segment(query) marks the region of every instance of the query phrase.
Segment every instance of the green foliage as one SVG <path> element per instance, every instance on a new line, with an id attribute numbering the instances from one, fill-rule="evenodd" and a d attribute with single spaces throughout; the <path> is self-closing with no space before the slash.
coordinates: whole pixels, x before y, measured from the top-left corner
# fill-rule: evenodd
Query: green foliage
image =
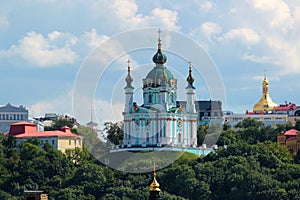
<path id="1" fill-rule="evenodd" d="M 106 133 L 107 137 L 108 140 L 115 145 L 120 145 L 122 143 L 124 134 L 122 127 L 124 125 L 119 123 L 105 122 L 105 127 L 103 131 Z"/>
<path id="2" fill-rule="evenodd" d="M 89 144 L 86 149 L 69 150 L 64 154 L 57 150 L 47 143 L 41 147 L 39 140 L 30 140 L 18 146 L 14 138 L 0 134 L 0 199 L 22 199 L 24 189 L 35 189 L 44 190 L 49 196 L 50 200 L 58 199 L 63 200 L 81 199 L 86 200 L 106 199 L 110 200 L 149 199 L 149 186 L 153 179 L 152 165 L 155 161 L 158 167 L 165 167 L 157 171 L 157 180 L 160 184 L 162 199 L 192 200 L 205 199 L 217 200 L 222 199 L 278 199 L 283 200 L 300 199 L 300 173 L 299 156 L 293 157 L 286 148 L 278 146 L 274 139 L 279 130 L 285 130 L 289 125 L 281 125 L 274 128 L 265 126 L 249 119 L 245 121 L 236 128 L 227 127 L 223 129 L 218 145 L 226 144 L 227 148 L 220 148 L 216 151 L 203 158 L 196 158 L 193 154 L 177 152 L 152 152 L 131 154 L 125 159 L 118 153 L 103 152 L 103 158 L 109 158 L 111 163 L 119 163 L 118 169 L 123 170 L 137 169 L 146 173 L 132 174 L 114 170 L 104 165 L 88 152 L 95 151 L 94 148 L 105 146 L 91 129 L 83 127 L 78 128 L 79 134 L 83 135 Z M 110 123 L 107 130 L 112 135 L 111 140 L 120 141 L 120 125 Z M 198 138 L 204 138 L 209 126 L 199 127 Z M 210 134 L 215 134 L 213 127 Z"/>

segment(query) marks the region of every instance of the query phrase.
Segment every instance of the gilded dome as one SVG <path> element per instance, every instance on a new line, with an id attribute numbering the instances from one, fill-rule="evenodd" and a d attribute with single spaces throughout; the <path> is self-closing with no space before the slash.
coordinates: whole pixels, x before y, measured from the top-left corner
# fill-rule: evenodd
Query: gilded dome
<path id="1" fill-rule="evenodd" d="M 255 112 L 269 111 L 273 110 L 274 107 L 278 105 L 277 104 L 271 100 L 269 93 L 269 87 L 268 89 L 269 84 L 265 74 L 262 84 L 262 96 L 260 100 L 254 105 L 253 110 Z"/>

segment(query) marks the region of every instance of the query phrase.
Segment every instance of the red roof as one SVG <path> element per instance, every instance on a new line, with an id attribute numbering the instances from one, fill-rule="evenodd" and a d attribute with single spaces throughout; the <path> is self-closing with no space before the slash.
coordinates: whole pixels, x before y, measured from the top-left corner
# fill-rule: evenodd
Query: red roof
<path id="1" fill-rule="evenodd" d="M 297 133 L 299 133 L 299 131 L 295 129 L 291 129 L 283 133 L 283 135 L 290 136 L 297 136 Z"/>
<path id="2" fill-rule="evenodd" d="M 276 106 L 274 108 L 275 111 L 285 111 L 294 110 L 298 107 L 294 104 L 290 104 L 292 103 L 288 104 Z"/>
<path id="3" fill-rule="evenodd" d="M 53 131 L 48 131 L 38 132 L 24 133 L 16 135 L 15 134 L 15 138 L 29 138 L 46 137 L 68 137 L 77 138 L 81 136 L 75 134 L 61 131 L 57 130 Z"/>
<path id="4" fill-rule="evenodd" d="M 19 121 L 21 122 L 17 122 L 10 125 L 26 125 L 27 127 L 27 125 L 31 126 L 35 126 L 35 124 L 25 121 Z"/>
<path id="5" fill-rule="evenodd" d="M 17 123 L 11 124 L 10 130 L 8 134 L 9 135 L 13 135 L 17 138 L 27 138 L 46 137 L 68 137 L 77 138 L 81 136 L 72 133 L 69 127 L 65 126 L 61 128 L 61 130 L 48 131 L 38 132 L 35 124 L 23 121 Z"/>

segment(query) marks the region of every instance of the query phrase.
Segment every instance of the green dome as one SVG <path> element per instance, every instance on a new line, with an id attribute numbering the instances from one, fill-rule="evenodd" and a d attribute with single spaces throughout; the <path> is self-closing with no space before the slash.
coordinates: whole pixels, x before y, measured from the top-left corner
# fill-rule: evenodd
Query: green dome
<path id="1" fill-rule="evenodd" d="M 166 80 L 168 84 L 170 80 L 174 79 L 174 77 L 170 70 L 169 70 L 161 64 L 157 65 L 147 74 L 147 75 L 145 79 L 147 83 L 147 85 L 157 86 L 162 84 L 163 80 Z"/>

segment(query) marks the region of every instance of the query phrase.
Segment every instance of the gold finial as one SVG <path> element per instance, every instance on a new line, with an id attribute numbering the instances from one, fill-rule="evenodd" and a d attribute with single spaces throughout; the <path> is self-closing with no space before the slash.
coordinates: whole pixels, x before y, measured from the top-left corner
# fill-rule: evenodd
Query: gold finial
<path id="1" fill-rule="evenodd" d="M 264 80 L 266 80 L 266 69 L 264 69 Z"/>
<path id="2" fill-rule="evenodd" d="M 153 180 L 150 186 L 150 191 L 160 191 L 160 187 L 159 189 L 160 186 L 156 179 L 156 165 L 154 162 L 154 174 L 153 174 L 154 176 Z"/>

